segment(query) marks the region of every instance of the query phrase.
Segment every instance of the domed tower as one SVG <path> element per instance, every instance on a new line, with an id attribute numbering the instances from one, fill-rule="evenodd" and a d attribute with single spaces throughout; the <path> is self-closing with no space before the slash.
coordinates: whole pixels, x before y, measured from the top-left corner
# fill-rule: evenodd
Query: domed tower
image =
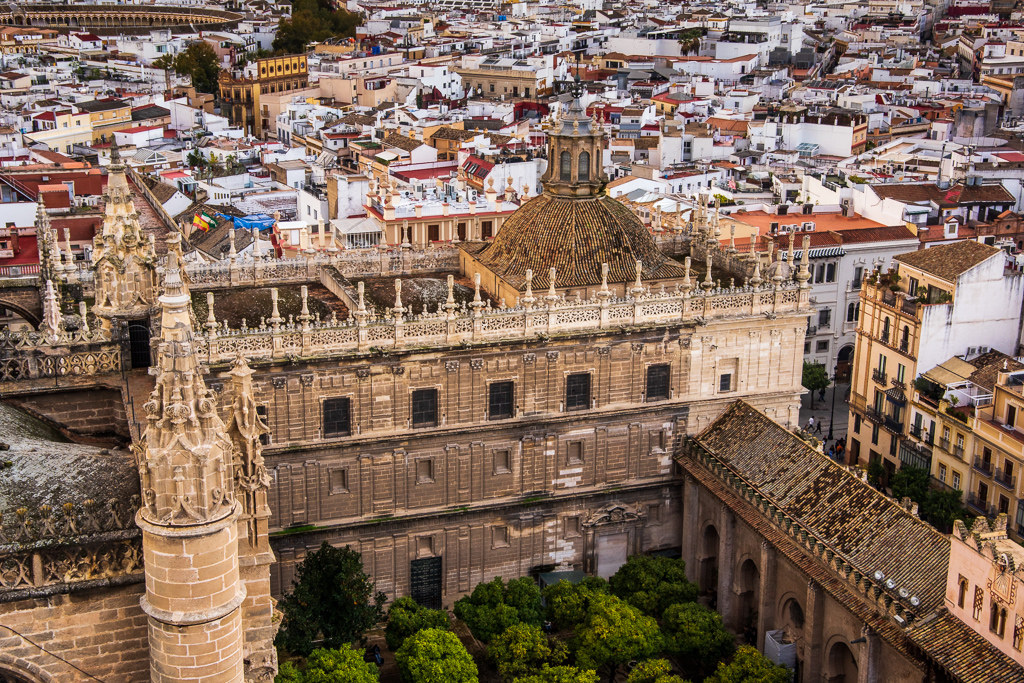
<path id="1" fill-rule="evenodd" d="M 594 119 L 587 117 L 582 101 L 583 86 L 577 77 L 570 90 L 572 99 L 564 116 L 560 117 L 548 132 L 549 145 L 548 168 L 542 178 L 546 191 L 554 195 L 576 197 L 596 196 L 608 179 L 603 170 L 602 156 L 604 132 Z"/>
<path id="2" fill-rule="evenodd" d="M 637 278 L 637 261 L 642 263 L 641 278 L 648 284 L 681 282 L 685 276 L 684 267 L 662 254 L 649 231 L 629 208 L 603 192 L 607 177 L 603 171 L 602 155 L 604 134 L 597 122 L 587 117 L 582 101 L 583 87 L 577 79 L 572 88 L 572 100 L 565 113 L 549 132 L 548 168 L 542 177 L 543 192 L 526 202 L 505 221 L 492 242 L 460 242 L 462 271 L 471 278 L 479 272 L 484 288 L 495 298 L 503 298 L 511 305 L 525 292 L 529 273 L 532 289 L 549 288 L 552 269 L 555 273 L 554 289 L 562 296 L 574 292 L 586 298 L 594 294 L 602 284 L 605 264 L 610 292 L 625 297 L 628 285 Z"/>

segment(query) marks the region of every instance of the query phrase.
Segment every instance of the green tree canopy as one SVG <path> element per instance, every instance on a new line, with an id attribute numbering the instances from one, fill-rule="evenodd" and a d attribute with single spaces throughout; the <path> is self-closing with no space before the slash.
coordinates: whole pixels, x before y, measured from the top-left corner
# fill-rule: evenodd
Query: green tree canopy
<path id="1" fill-rule="evenodd" d="M 627 678 L 627 683 L 689 683 L 682 678 L 671 673 L 671 665 L 666 659 L 653 659 L 640 662 L 631 670 Z"/>
<path id="2" fill-rule="evenodd" d="M 802 375 L 802 385 L 810 391 L 810 407 L 814 409 L 814 397 L 816 392 L 831 385 L 831 380 L 828 375 L 826 368 L 821 364 L 804 361 Z"/>
<path id="3" fill-rule="evenodd" d="M 560 664 L 565 658 L 564 646 L 557 642 L 552 646 L 539 626 L 530 624 L 520 623 L 511 626 L 503 633 L 493 638 L 488 647 L 488 654 L 496 664 L 499 674 L 507 680 L 536 673 L 546 664 Z"/>
<path id="4" fill-rule="evenodd" d="M 545 665 L 540 671 L 533 675 L 514 679 L 514 683 L 598 683 L 599 679 L 595 671 L 568 666 L 560 666 L 550 667 Z"/>
<path id="5" fill-rule="evenodd" d="M 674 604 L 696 601 L 699 591 L 697 584 L 688 581 L 685 574 L 685 564 L 683 560 L 643 555 L 633 555 L 627 561 L 611 578 L 609 582 L 611 593 L 623 599 L 649 616 L 660 619 L 665 609 Z"/>
<path id="6" fill-rule="evenodd" d="M 895 474 L 889 483 L 894 497 L 898 500 L 908 497 L 913 501 L 922 504 L 926 499 L 929 489 L 929 473 L 927 469 L 911 466 L 902 466 Z"/>
<path id="7" fill-rule="evenodd" d="M 457 637 L 452 632 L 436 629 L 424 629 L 409 637 L 396 654 L 396 660 L 404 683 L 478 683 L 478 669 L 472 658 Z"/>
<path id="8" fill-rule="evenodd" d="M 539 625 L 541 621 L 540 591 L 531 578 L 525 577 L 510 581 L 507 587 L 499 576 L 490 582 L 478 584 L 472 594 L 461 599 L 455 603 L 454 612 L 457 617 L 466 623 L 476 638 L 486 643 L 513 625 L 521 622 L 529 624 Z"/>
<path id="9" fill-rule="evenodd" d="M 563 580 L 546 587 L 543 592 L 544 601 L 546 606 L 546 618 L 553 623 L 558 630 L 569 630 L 573 629 L 584 621 L 592 597 L 596 594 L 608 594 L 608 583 L 598 577 L 587 577 L 576 584 Z"/>
<path id="10" fill-rule="evenodd" d="M 296 654 L 307 655 L 312 652 L 314 641 L 322 640 L 327 648 L 335 649 L 363 639 L 363 634 L 383 618 L 386 596 L 381 592 L 376 592 L 373 584 L 363 570 L 360 555 L 347 547 L 335 548 L 325 541 L 318 550 L 311 553 L 298 565 L 292 591 L 278 603 L 283 615 L 282 626 L 275 641 L 278 645 Z"/>
<path id="11" fill-rule="evenodd" d="M 618 665 L 634 660 L 645 659 L 660 649 L 662 641 L 657 622 L 652 618 L 644 615 L 636 608 L 615 596 L 598 594 L 592 597 L 585 622 L 581 626 L 572 642 L 577 665 L 595 670 L 604 665 L 609 665 L 614 672 Z"/>
<path id="12" fill-rule="evenodd" d="M 665 611 L 663 621 L 663 632 L 666 650 L 675 655 L 685 668 L 688 676 L 700 680 L 715 670 L 719 663 L 733 654 L 735 650 L 735 637 L 725 629 L 720 614 L 696 603 L 684 603 L 671 606 Z"/>
<path id="13" fill-rule="evenodd" d="M 379 673 L 376 665 L 364 661 L 364 650 L 347 647 L 332 650 L 324 649 L 316 649 L 309 656 L 305 669 L 302 673 L 301 683 L 378 683 Z"/>
<path id="14" fill-rule="evenodd" d="M 942 490 L 944 491 L 930 491 L 920 509 L 921 516 L 941 530 L 949 533 L 956 519 L 967 520 L 967 514 L 962 505 L 962 492 L 956 491 Z"/>
<path id="15" fill-rule="evenodd" d="M 280 663 L 278 673 L 274 679 L 274 683 L 302 683 L 302 672 L 291 662 L 285 661 Z"/>
<path id="16" fill-rule="evenodd" d="M 192 43 L 174 58 L 173 68 L 179 75 L 191 77 L 191 82 L 196 91 L 204 93 L 215 93 L 217 89 L 218 77 L 220 70 L 218 57 L 213 47 L 207 41 L 201 40 Z"/>
<path id="17" fill-rule="evenodd" d="M 428 628 L 433 628 L 443 630 L 451 630 L 451 626 L 446 612 L 442 610 L 434 610 L 421 606 L 410 597 L 403 597 L 395 601 L 390 608 L 388 615 L 388 622 L 385 632 L 387 646 L 392 652 L 397 651 L 408 637 L 421 630 Z"/>
<path id="18" fill-rule="evenodd" d="M 272 47 L 278 52 L 288 54 L 304 53 L 309 43 L 325 41 L 329 38 L 342 37 L 346 38 L 355 36 L 356 28 L 362 24 L 363 14 L 349 12 L 344 9 L 335 9 L 329 0 L 293 0 L 291 18 L 281 18 Z"/>
<path id="19" fill-rule="evenodd" d="M 764 656 L 754 648 L 749 646 L 744 646 L 739 648 L 731 662 L 720 664 L 716 672 L 707 679 L 705 683 L 790 683 L 792 675 L 791 670 L 781 665 L 776 665 Z"/>

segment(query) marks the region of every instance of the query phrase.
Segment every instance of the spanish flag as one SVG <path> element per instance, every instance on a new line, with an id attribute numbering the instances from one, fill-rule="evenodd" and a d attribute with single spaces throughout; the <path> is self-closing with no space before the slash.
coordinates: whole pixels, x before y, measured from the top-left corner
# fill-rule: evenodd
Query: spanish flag
<path id="1" fill-rule="evenodd" d="M 193 222 L 193 228 L 197 229 L 204 232 L 208 231 L 210 227 L 209 223 L 205 220 L 202 215 L 198 213 L 194 215 Z"/>

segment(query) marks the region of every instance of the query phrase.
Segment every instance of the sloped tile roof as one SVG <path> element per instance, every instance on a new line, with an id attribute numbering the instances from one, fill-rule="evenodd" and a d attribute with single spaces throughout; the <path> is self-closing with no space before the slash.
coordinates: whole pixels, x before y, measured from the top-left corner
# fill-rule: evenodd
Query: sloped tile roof
<path id="1" fill-rule="evenodd" d="M 612 283 L 631 282 L 636 278 L 635 261 L 643 262 L 643 280 L 683 278 L 684 268 L 663 255 L 644 226 L 630 210 L 619 202 L 606 196 L 571 198 L 544 193 L 527 201 L 506 220 L 495 239 L 480 251 L 476 258 L 512 286 L 525 289 L 525 271 L 533 269 L 533 289 L 549 286 L 549 270 L 556 267 L 556 287 L 574 287 L 600 284 L 602 280 L 602 263 L 609 264 L 608 282 Z"/>
<path id="2" fill-rule="evenodd" d="M 864 575 L 871 576 L 877 570 L 919 599 L 918 614 L 927 614 L 943 607 L 951 543 L 946 537 L 868 485 L 745 402 L 737 401 L 696 438 L 696 442 L 800 524 Z"/>
<path id="3" fill-rule="evenodd" d="M 943 189 L 932 183 L 892 183 L 872 186 L 873 191 L 881 198 L 888 198 L 904 202 L 923 202 L 930 201 L 942 206 L 953 206 L 959 204 L 968 204 L 980 202 L 999 202 L 1011 204 L 1015 202 L 1013 196 L 1000 184 L 989 184 L 964 186 L 959 184 Z"/>
<path id="4" fill-rule="evenodd" d="M 420 147 L 424 143 L 405 136 L 399 133 L 391 133 L 384 139 L 383 143 L 385 147 L 393 147 L 401 149 L 405 151 L 410 152 Z"/>
<path id="5" fill-rule="evenodd" d="M 1024 683 L 1024 668 L 1017 664 L 956 617 L 944 609 L 935 617 L 923 620 L 909 629 L 908 636 L 960 682 L 965 683 Z"/>
<path id="6" fill-rule="evenodd" d="M 955 282 L 957 277 L 996 254 L 1002 252 L 999 248 L 971 240 L 963 241 L 940 245 L 926 249 L 894 256 L 895 260 L 950 282 Z"/>

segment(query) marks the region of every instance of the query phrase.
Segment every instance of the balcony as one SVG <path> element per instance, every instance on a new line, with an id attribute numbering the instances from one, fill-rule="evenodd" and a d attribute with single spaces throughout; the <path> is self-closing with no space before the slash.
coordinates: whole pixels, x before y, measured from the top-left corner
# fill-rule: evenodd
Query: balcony
<path id="1" fill-rule="evenodd" d="M 996 468 L 993 478 L 996 483 L 1005 488 L 1015 492 L 1016 476 L 1008 473 L 1002 468 Z"/>
<path id="2" fill-rule="evenodd" d="M 972 492 L 968 494 L 966 502 L 968 507 L 979 514 L 990 517 L 994 517 L 996 513 L 995 506 L 989 506 L 986 500 L 980 499 L 978 498 L 977 494 Z"/>
<path id="3" fill-rule="evenodd" d="M 992 462 L 989 460 L 985 460 L 975 455 L 973 462 L 974 469 L 988 476 L 992 476 L 993 470 Z"/>
<path id="4" fill-rule="evenodd" d="M 929 446 L 934 444 L 934 438 L 932 432 L 919 425 L 915 424 L 911 426 L 909 431 L 910 435 L 917 439 L 922 443 L 929 445 Z"/>
<path id="5" fill-rule="evenodd" d="M 878 337 L 882 344 L 890 345 L 890 332 L 884 332 Z"/>
<path id="6" fill-rule="evenodd" d="M 903 422 L 888 415 L 884 415 L 882 426 L 887 430 L 894 434 L 901 435 L 903 432 Z"/>
<path id="7" fill-rule="evenodd" d="M 906 391 L 907 387 L 906 383 L 895 378 L 890 381 L 892 386 L 901 390 Z"/>
<path id="8" fill-rule="evenodd" d="M 962 460 L 964 455 L 964 451 L 962 446 L 958 445 L 954 445 L 950 452 L 957 458 Z"/>
<path id="9" fill-rule="evenodd" d="M 878 424 L 882 424 L 884 419 L 882 412 L 872 407 L 866 407 L 865 412 L 866 418 Z"/>
<path id="10" fill-rule="evenodd" d="M 878 369 L 874 369 L 872 372 L 872 377 L 873 381 L 886 387 L 888 381 L 887 374 L 885 371 Z"/>
<path id="11" fill-rule="evenodd" d="M 900 352 L 907 354 L 909 354 L 909 340 L 901 340 L 898 347 Z"/>
<path id="12" fill-rule="evenodd" d="M 940 437 L 938 444 L 940 448 L 948 452 L 950 451 L 950 442 L 948 438 Z"/>

